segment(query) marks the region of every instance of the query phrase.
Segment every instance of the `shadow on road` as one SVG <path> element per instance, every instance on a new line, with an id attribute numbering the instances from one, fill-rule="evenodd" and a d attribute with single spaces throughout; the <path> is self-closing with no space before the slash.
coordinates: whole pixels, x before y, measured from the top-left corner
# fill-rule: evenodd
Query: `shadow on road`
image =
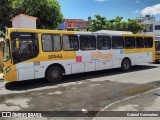
<path id="1" fill-rule="evenodd" d="M 122 72 L 121 69 L 112 69 L 110 70 L 105 70 L 101 71 L 91 72 L 76 74 L 72 75 L 64 76 L 62 81 L 58 83 L 52 83 L 46 82 L 48 81 L 44 78 L 40 79 L 29 80 L 23 81 L 10 82 L 6 83 L 5 88 L 9 90 L 21 91 L 22 90 L 28 90 L 38 88 L 50 86 L 54 86 L 54 85 L 66 83 L 73 82 L 82 81 L 88 79 L 96 78 L 100 77 L 109 76 L 120 74 L 126 73 L 126 72 Z M 137 66 L 133 66 L 131 70 L 127 72 L 131 72 L 146 70 L 149 69 L 157 68 L 159 66 L 143 65 L 139 65 Z"/>

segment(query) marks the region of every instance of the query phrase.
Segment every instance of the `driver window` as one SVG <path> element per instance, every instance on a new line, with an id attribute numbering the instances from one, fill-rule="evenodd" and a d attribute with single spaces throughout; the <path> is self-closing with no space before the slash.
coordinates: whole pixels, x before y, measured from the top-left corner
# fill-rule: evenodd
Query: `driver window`
<path id="1" fill-rule="evenodd" d="M 38 39 L 38 35 L 34 33 L 23 33 L 19 34 L 21 33 L 17 34 L 17 36 L 15 33 L 15 37 L 13 42 L 12 40 L 13 47 L 14 45 L 13 50 L 13 52 L 17 54 L 22 54 L 37 53 L 38 51 L 38 41 L 37 43 Z M 16 39 L 18 39 L 19 47 L 18 49 L 16 46 Z"/>

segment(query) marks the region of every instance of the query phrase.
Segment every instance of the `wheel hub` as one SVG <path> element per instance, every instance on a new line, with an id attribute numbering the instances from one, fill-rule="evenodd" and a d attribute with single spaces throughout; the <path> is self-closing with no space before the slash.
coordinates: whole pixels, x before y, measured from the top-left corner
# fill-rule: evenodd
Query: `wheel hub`
<path id="1" fill-rule="evenodd" d="M 59 74 L 60 73 L 56 70 L 54 70 L 51 72 L 51 76 L 54 78 L 58 78 Z"/>

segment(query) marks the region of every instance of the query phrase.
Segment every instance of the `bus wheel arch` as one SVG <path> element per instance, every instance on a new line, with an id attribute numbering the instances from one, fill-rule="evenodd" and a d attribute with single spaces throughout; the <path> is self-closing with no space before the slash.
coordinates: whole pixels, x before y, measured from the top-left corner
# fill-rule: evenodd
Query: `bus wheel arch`
<path id="1" fill-rule="evenodd" d="M 123 71 L 127 71 L 130 70 L 130 69 L 132 65 L 131 59 L 127 57 L 126 57 L 122 60 L 121 64 L 121 68 Z"/>
<path id="2" fill-rule="evenodd" d="M 63 66 L 59 64 L 53 64 L 49 66 L 48 67 L 46 70 L 45 74 L 45 78 L 50 82 L 59 82 L 62 78 L 65 73 L 65 70 Z"/>

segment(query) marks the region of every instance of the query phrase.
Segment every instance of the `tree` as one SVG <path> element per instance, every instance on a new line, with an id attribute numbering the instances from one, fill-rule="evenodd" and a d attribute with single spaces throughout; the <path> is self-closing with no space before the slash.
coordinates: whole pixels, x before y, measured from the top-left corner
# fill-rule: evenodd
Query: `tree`
<path id="1" fill-rule="evenodd" d="M 91 31 L 96 31 L 101 30 L 106 28 L 106 24 L 107 20 L 106 22 L 106 17 L 103 17 L 99 15 L 95 15 L 95 19 L 91 20 Z"/>
<path id="2" fill-rule="evenodd" d="M 60 7 L 59 3 L 55 0 L 13 0 L 12 5 L 11 5 L 14 11 L 13 12 L 12 17 L 13 17 L 19 14 L 25 14 L 33 16 L 38 17 L 37 24 L 37 28 L 46 29 L 55 29 L 58 25 L 58 24 L 62 23 L 63 19 L 63 16 L 61 12 L 60 11 Z"/>
<path id="3" fill-rule="evenodd" d="M 115 19 L 107 20 L 106 17 L 101 16 L 99 15 L 95 15 L 95 19 L 92 20 L 92 23 L 90 27 L 91 31 L 106 30 L 110 30 L 125 31 L 130 31 L 134 33 L 138 33 L 137 32 L 144 29 L 144 25 L 140 24 L 141 22 L 140 20 L 134 19 L 128 19 L 128 21 L 124 22 L 126 21 L 122 21 L 123 19 L 123 17 L 121 17 L 117 16 Z"/>
<path id="4" fill-rule="evenodd" d="M 113 23 L 114 25 L 114 30 L 122 30 L 122 21 L 123 17 L 121 17 L 117 16 L 115 19 L 115 23 Z"/>
<path id="5" fill-rule="evenodd" d="M 141 30 L 144 30 L 144 25 L 140 24 L 141 21 L 136 19 L 128 19 L 128 31 L 133 31 L 131 32 L 136 33 Z"/>
<path id="6" fill-rule="evenodd" d="M 10 5 L 11 1 L 12 0 L 0 0 L 0 31 L 4 31 L 5 29 L 5 27 L 10 27 L 11 26 L 11 22 L 10 21 L 11 17 L 10 14 L 12 13 L 12 9 Z"/>

